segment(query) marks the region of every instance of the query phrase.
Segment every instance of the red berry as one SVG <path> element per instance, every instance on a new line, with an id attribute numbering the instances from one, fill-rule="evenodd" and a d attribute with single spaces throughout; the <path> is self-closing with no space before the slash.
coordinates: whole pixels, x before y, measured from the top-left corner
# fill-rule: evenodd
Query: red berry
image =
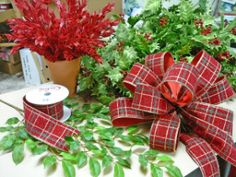
<path id="1" fill-rule="evenodd" d="M 179 61 L 182 62 L 188 62 L 188 59 L 184 57 L 182 59 L 181 57 Z"/>
<path id="2" fill-rule="evenodd" d="M 217 59 L 220 61 L 223 61 L 225 59 L 223 55 L 222 54 L 218 54 L 216 58 Z"/>
<path id="3" fill-rule="evenodd" d="M 202 29 L 201 34 L 206 36 L 207 35 L 211 33 L 212 33 L 212 29 L 211 26 L 207 26 L 207 27 Z"/>
<path id="4" fill-rule="evenodd" d="M 230 58 L 230 52 L 229 51 L 225 51 L 222 55 L 227 58 Z"/>
<path id="5" fill-rule="evenodd" d="M 154 39 L 151 37 L 151 33 L 145 33 L 144 37 L 149 41 L 152 41 Z"/>
<path id="6" fill-rule="evenodd" d="M 163 26 L 167 25 L 168 23 L 168 18 L 166 17 L 161 17 L 160 20 L 160 25 Z"/>
<path id="7" fill-rule="evenodd" d="M 199 28 L 203 28 L 203 23 L 202 19 L 194 19 L 194 22 L 195 26 Z"/>
<path id="8" fill-rule="evenodd" d="M 208 43 L 211 44 L 216 45 L 220 45 L 221 43 L 220 39 L 219 38 L 215 38 L 213 39 Z"/>
<path id="9" fill-rule="evenodd" d="M 233 29 L 232 27 L 231 33 L 235 35 L 236 35 L 236 27 L 234 27 Z"/>

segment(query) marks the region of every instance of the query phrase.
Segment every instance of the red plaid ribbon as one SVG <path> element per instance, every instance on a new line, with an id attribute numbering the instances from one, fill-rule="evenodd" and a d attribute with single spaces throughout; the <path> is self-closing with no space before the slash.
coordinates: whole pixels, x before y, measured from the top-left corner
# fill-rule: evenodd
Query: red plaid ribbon
<path id="1" fill-rule="evenodd" d="M 42 106 L 32 104 L 27 101 L 25 97 L 23 99 L 24 108 L 25 122 L 27 132 L 32 136 L 37 139 L 51 146 L 64 151 L 67 151 L 68 149 L 64 138 L 67 136 L 71 136 L 75 134 L 79 134 L 79 131 L 71 127 L 60 122 L 59 120 L 63 115 L 63 103 L 61 102 L 55 104 Z"/>
<path id="2" fill-rule="evenodd" d="M 145 58 L 145 65 L 137 64 L 133 66 L 123 82 L 126 87 L 134 94 L 133 98 L 118 98 L 110 104 L 110 110 L 113 126 L 129 126 L 142 123 L 152 122 L 150 133 L 150 148 L 166 151 L 174 151 L 176 150 L 179 139 L 186 145 L 186 150 L 193 159 L 199 165 L 204 177 L 220 177 L 218 161 L 213 151 L 236 167 L 236 148 L 232 139 L 232 129 L 233 115 L 232 111 L 213 105 L 220 103 L 234 96 L 234 91 L 228 82 L 225 77 L 218 77 L 221 67 L 217 61 L 204 51 L 200 51 L 190 64 L 181 62 L 175 64 L 174 60 L 169 52 L 161 53 L 150 55 Z"/>

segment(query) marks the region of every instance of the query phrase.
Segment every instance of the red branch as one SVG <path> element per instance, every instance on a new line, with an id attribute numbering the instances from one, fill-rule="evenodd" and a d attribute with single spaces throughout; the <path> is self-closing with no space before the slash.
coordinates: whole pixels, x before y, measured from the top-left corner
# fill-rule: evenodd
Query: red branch
<path id="1" fill-rule="evenodd" d="M 45 58 L 52 62 L 60 60 L 71 60 L 79 57 L 83 55 L 88 55 L 92 57 L 98 62 L 102 62 L 102 57 L 98 54 L 96 49 L 105 45 L 103 38 L 111 35 L 114 31 L 113 27 L 117 25 L 118 21 L 105 18 L 106 14 L 112 10 L 113 4 L 108 3 L 99 13 L 95 12 L 91 14 L 86 10 L 87 2 L 86 0 L 66 0 L 66 3 L 63 3 L 59 0 L 51 0 L 56 6 L 59 15 L 57 16 L 53 10 L 49 8 L 48 4 L 51 1 L 45 0 L 15 0 L 16 5 L 23 14 L 24 18 L 16 18 L 8 21 L 12 31 L 12 33 L 7 36 L 9 40 L 16 42 L 18 44 L 12 49 L 12 53 L 14 53 L 20 49 L 25 47 L 37 52 L 41 55 L 45 56 Z"/>

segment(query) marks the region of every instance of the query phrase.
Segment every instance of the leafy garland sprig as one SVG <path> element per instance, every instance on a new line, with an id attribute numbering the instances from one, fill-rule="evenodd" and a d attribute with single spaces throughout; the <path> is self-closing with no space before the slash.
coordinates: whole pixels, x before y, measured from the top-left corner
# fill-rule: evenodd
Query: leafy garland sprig
<path id="1" fill-rule="evenodd" d="M 170 156 L 161 153 L 155 150 L 147 149 L 148 142 L 148 138 L 145 133 L 145 127 L 141 128 L 136 126 L 128 127 L 127 129 L 114 127 L 111 124 L 108 107 L 100 103 L 84 104 L 83 106 L 79 106 L 79 100 L 74 98 L 65 100 L 65 104 L 73 109 L 73 113 L 72 115 L 67 123 L 75 128 L 79 128 L 80 134 L 78 137 L 66 137 L 66 142 L 70 150 L 68 152 L 64 152 L 51 147 L 33 138 L 26 132 L 23 121 L 21 121 L 16 117 L 9 118 L 4 127 L 0 127 L 0 132 L 5 134 L 0 141 L 0 151 L 8 153 L 12 153 L 12 159 L 16 165 L 21 163 L 24 159 L 25 144 L 30 152 L 34 155 L 41 155 L 42 157 L 40 162 L 47 170 L 51 171 L 55 170 L 57 165 L 61 164 L 62 166 L 65 177 L 75 177 L 77 169 L 80 169 L 88 165 L 91 176 L 96 177 L 103 173 L 108 175 L 113 168 L 113 177 L 121 177 L 125 176 L 124 168 L 131 169 L 131 156 L 136 155 L 139 160 L 140 166 L 144 174 L 149 170 L 150 170 L 152 177 L 161 177 L 165 171 L 171 177 L 183 177 L 178 167 L 174 166 L 174 162 Z"/>

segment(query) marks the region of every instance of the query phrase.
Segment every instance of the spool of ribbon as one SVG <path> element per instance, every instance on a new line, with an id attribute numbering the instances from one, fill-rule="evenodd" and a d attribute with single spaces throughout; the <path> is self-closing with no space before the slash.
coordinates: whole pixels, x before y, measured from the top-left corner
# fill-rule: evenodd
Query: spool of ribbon
<path id="1" fill-rule="evenodd" d="M 65 142 L 65 137 L 79 134 L 79 131 L 65 124 L 60 121 L 64 114 L 63 104 L 62 100 L 60 101 L 56 100 L 55 103 L 39 105 L 40 104 L 35 104 L 35 100 L 33 101 L 30 99 L 34 97 L 35 92 L 33 91 L 23 98 L 24 112 L 25 123 L 26 131 L 33 137 L 51 146 L 64 151 L 69 150 Z M 46 96 L 51 92 L 47 91 L 53 88 L 61 88 L 66 89 L 61 86 L 53 84 L 42 85 L 40 89 L 36 89 L 36 93 L 39 90 L 45 90 L 47 87 Z M 42 97 L 42 100 L 46 100 L 46 102 L 51 102 L 50 99 Z M 27 100 L 27 96 L 29 96 L 29 100 Z M 63 98 L 60 95 L 57 97 Z M 33 102 L 28 102 L 31 100 Z M 43 93 L 45 92 L 40 92 Z"/>
<path id="2" fill-rule="evenodd" d="M 12 7 L 11 3 L 1 3 L 0 1 L 0 12 L 5 11 L 11 9 L 12 9 Z"/>
<path id="3" fill-rule="evenodd" d="M 152 123 L 150 134 L 150 148 L 166 151 L 175 151 L 178 145 L 179 139 L 185 144 L 188 153 L 199 166 L 204 177 L 219 177 L 220 175 L 218 162 L 216 157 L 214 151 L 221 157 L 236 167 L 236 148 L 232 139 L 232 130 L 233 112 L 229 110 L 213 105 L 221 102 L 234 96 L 234 91 L 224 76 L 218 77 L 221 66 L 216 60 L 203 50 L 196 55 L 191 64 L 181 62 L 175 64 L 173 57 L 169 52 L 153 54 L 146 57 L 144 65 L 138 63 L 133 66 L 123 82 L 126 87 L 133 93 L 133 98 L 118 98 L 110 104 L 110 110 L 113 126 L 129 126 L 148 122 Z"/>

